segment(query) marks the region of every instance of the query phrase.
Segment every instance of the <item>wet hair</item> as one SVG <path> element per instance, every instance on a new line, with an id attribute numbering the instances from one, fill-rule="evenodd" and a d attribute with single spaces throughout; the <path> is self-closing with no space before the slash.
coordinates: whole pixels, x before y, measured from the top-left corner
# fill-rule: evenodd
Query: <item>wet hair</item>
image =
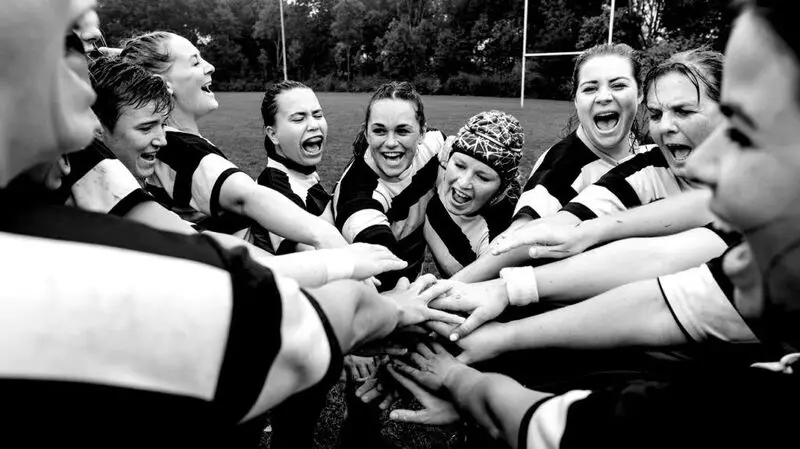
<path id="1" fill-rule="evenodd" d="M 701 98 L 701 88 L 712 101 L 719 103 L 720 99 L 720 90 L 723 66 L 723 55 L 718 52 L 709 50 L 704 47 L 677 53 L 668 59 L 649 70 L 643 83 L 644 87 L 644 99 L 654 87 L 656 80 L 670 73 L 677 73 L 687 78 L 696 88 L 698 104 Z"/>
<path id="2" fill-rule="evenodd" d="M 362 156 L 368 147 L 365 135 L 371 112 L 371 108 L 376 101 L 384 99 L 404 100 L 412 103 L 415 109 L 415 116 L 421 130 L 425 129 L 426 121 L 422 99 L 411 83 L 407 82 L 390 82 L 382 85 L 374 92 L 365 111 L 365 119 L 357 136 L 353 144 L 354 152 L 355 156 Z"/>
<path id="3" fill-rule="evenodd" d="M 125 62 L 139 65 L 153 74 L 164 75 L 170 70 L 174 62 L 174 56 L 168 50 L 167 42 L 177 35 L 169 32 L 159 31 L 144 34 L 128 39 L 123 43 L 121 52 L 119 58 Z"/>
<path id="4" fill-rule="evenodd" d="M 90 75 L 92 86 L 97 94 L 97 98 L 92 108 L 100 121 L 108 130 L 113 130 L 125 107 L 130 107 L 136 109 L 144 107 L 152 103 L 157 113 L 169 114 L 174 106 L 173 100 L 166 83 L 162 77 L 153 74 L 138 65 L 128 63 L 112 57 L 104 57 L 94 60 L 90 65 Z"/>
<path id="5" fill-rule="evenodd" d="M 637 87 L 638 91 L 642 92 L 642 72 L 643 68 L 641 59 L 639 53 L 627 44 L 600 44 L 584 51 L 577 56 L 573 70 L 570 86 L 571 99 L 575 100 L 580 80 L 580 74 L 581 70 L 586 63 L 595 57 L 608 56 L 619 56 L 629 61 L 632 69 L 632 75 Z M 570 117 L 563 131 L 564 137 L 573 131 L 578 127 L 579 121 L 577 113 L 573 113 Z M 638 137 L 638 125 L 635 119 L 630 130 Z"/>
<path id="6" fill-rule="evenodd" d="M 281 93 L 296 89 L 311 89 L 307 86 L 299 81 L 286 80 L 272 85 L 266 89 L 261 106 L 261 111 L 263 122 L 265 127 L 275 125 L 275 116 L 278 110 L 277 98 Z"/>

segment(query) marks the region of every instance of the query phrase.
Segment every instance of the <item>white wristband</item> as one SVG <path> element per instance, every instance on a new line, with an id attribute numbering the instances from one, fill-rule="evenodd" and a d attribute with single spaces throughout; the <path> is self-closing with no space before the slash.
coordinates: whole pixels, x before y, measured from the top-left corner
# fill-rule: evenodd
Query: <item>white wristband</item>
<path id="1" fill-rule="evenodd" d="M 356 266 L 356 261 L 347 248 L 340 249 L 328 249 L 318 250 L 313 252 L 321 263 L 324 264 L 326 272 L 326 283 L 338 280 L 349 279 L 353 276 Z"/>
<path id="2" fill-rule="evenodd" d="M 535 275 L 535 271 L 533 267 L 528 266 L 524 267 L 507 267 L 500 270 L 500 276 L 505 282 L 510 305 L 519 306 L 535 303 L 539 301 L 539 296 L 538 287 Z"/>

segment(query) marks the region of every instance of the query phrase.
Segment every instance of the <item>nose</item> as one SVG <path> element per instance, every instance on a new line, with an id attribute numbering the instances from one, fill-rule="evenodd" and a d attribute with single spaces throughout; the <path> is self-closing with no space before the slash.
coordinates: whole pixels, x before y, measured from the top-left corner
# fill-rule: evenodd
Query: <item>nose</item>
<path id="1" fill-rule="evenodd" d="M 457 178 L 456 181 L 456 185 L 460 188 L 464 190 L 470 190 L 472 187 L 472 175 L 468 174 L 463 174 Z"/>
<path id="2" fill-rule="evenodd" d="M 164 128 L 165 127 L 159 127 L 159 129 L 153 139 L 152 144 L 154 146 L 159 148 L 167 145 L 166 134 Z"/>
<path id="3" fill-rule="evenodd" d="M 385 145 L 388 147 L 393 148 L 391 147 L 396 147 L 398 143 L 396 136 L 394 133 L 389 133 L 386 140 Z"/>
<path id="4" fill-rule="evenodd" d="M 597 94 L 595 101 L 599 103 L 607 103 L 612 100 L 611 91 L 607 86 L 599 86 Z"/>
<path id="5" fill-rule="evenodd" d="M 658 123 L 658 128 L 661 133 L 675 133 L 678 131 L 676 122 L 673 115 L 667 112 L 665 112 Z"/>
<path id="6" fill-rule="evenodd" d="M 717 183 L 720 174 L 722 157 L 727 148 L 724 135 L 725 131 L 725 125 L 720 125 L 705 141 L 692 152 L 687 161 L 685 168 L 687 175 L 696 179 L 706 184 L 712 185 Z"/>
<path id="7" fill-rule="evenodd" d="M 204 60 L 204 61 L 206 65 L 206 69 L 204 73 L 209 75 L 214 73 L 215 72 L 215 68 L 214 65 Z"/>

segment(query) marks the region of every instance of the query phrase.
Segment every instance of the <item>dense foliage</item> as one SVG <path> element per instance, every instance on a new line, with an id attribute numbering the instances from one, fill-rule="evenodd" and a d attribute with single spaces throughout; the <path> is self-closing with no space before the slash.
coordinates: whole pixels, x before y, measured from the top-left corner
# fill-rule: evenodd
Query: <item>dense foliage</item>
<path id="1" fill-rule="evenodd" d="M 500 96 L 519 95 L 523 33 L 523 0 L 285 0 L 284 9 L 288 76 L 327 91 L 367 91 L 386 79 L 413 80 L 423 93 Z M 216 90 L 262 90 L 266 84 L 283 78 L 279 2 L 275 0 L 100 0 L 99 12 L 109 45 L 117 45 L 123 39 L 144 31 L 165 30 L 177 32 L 195 42 L 208 60 L 216 66 L 215 80 Z M 673 51 L 701 45 L 723 48 L 732 16 L 727 0 L 620 0 L 616 1 L 614 40 L 645 50 L 646 59 L 654 60 Z M 582 49 L 607 40 L 609 0 L 530 0 L 527 51 L 569 51 Z M 526 95 L 547 98 L 565 98 L 573 59 L 566 57 L 528 59 L 526 70 Z"/>

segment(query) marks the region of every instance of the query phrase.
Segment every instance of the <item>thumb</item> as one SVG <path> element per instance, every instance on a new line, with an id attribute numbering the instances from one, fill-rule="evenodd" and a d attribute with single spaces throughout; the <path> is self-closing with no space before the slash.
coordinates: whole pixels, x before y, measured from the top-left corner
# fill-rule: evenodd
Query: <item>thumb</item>
<path id="1" fill-rule="evenodd" d="M 457 361 L 458 361 L 466 365 L 468 365 L 472 362 L 472 358 L 469 354 L 467 350 L 462 351 L 459 355 L 455 357 Z"/>
<path id="2" fill-rule="evenodd" d="M 487 321 L 487 319 L 483 317 L 483 313 L 481 313 L 480 309 L 478 309 L 470 315 L 463 323 L 453 330 L 453 331 L 449 336 L 450 341 L 455 342 L 471 333 Z"/>

